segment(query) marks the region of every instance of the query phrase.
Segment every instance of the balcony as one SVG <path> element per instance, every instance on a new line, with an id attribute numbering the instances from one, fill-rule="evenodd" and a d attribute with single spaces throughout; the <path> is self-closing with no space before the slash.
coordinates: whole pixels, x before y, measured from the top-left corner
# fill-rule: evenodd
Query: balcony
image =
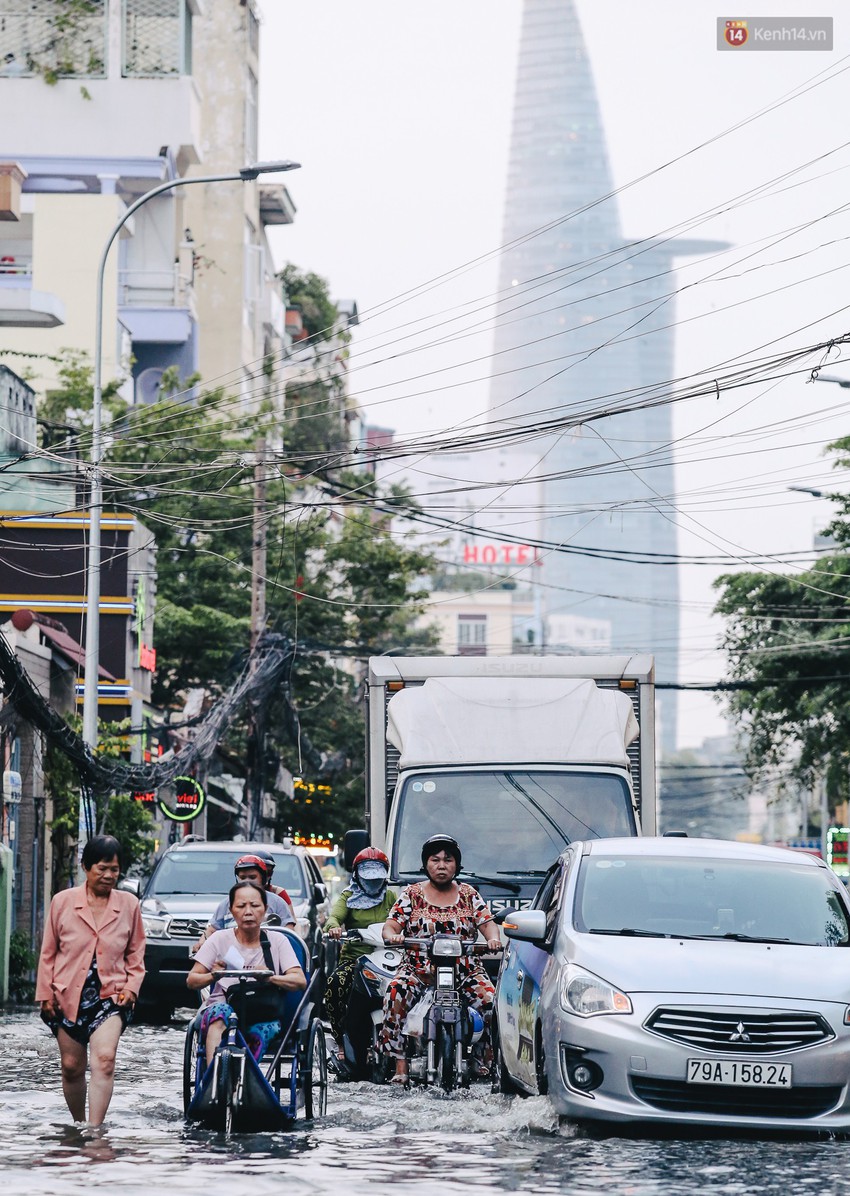
<path id="1" fill-rule="evenodd" d="M 33 288 L 32 259 L 29 254 L 5 252 L 0 244 L 0 327 L 39 328 L 53 328 L 65 323 L 65 306 L 58 297 L 48 292 L 37 291 Z"/>
<path id="2" fill-rule="evenodd" d="M 192 306 L 192 288 L 191 279 L 181 271 L 180 265 L 175 263 L 172 267 L 152 270 L 132 269 L 120 270 L 118 277 L 119 297 L 118 302 L 120 307 L 144 307 L 187 308 Z"/>
<path id="3" fill-rule="evenodd" d="M 190 340 L 197 317 L 193 290 L 190 277 L 177 264 L 157 270 L 129 269 L 120 270 L 118 274 L 118 301 L 120 318 L 135 343 L 152 343 L 181 345 Z"/>

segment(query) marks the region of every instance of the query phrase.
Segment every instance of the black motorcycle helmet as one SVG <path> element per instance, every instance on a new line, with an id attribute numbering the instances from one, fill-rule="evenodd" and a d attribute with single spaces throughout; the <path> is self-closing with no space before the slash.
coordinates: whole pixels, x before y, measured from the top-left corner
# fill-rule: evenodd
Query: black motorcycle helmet
<path id="1" fill-rule="evenodd" d="M 430 857 L 444 851 L 455 859 L 457 867 L 456 872 L 460 872 L 462 865 L 462 855 L 460 846 L 452 836 L 438 833 L 428 838 L 423 844 L 421 853 L 422 867 L 426 869 L 426 861 Z"/>

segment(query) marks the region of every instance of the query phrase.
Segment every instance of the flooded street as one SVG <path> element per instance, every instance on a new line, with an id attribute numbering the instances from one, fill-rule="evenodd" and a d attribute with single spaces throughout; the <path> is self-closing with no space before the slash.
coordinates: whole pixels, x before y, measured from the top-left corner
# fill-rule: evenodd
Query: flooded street
<path id="1" fill-rule="evenodd" d="M 284 1183 L 290 1193 L 377 1193 L 391 1186 L 395 1194 L 527 1192 L 598 1193 L 615 1191 L 624 1196 L 659 1196 L 672 1193 L 850 1193 L 850 1143 L 834 1141 L 619 1138 L 593 1136 L 568 1125 L 559 1125 L 545 1099 L 522 1100 L 493 1096 L 483 1087 L 448 1098 L 436 1093 L 410 1093 L 364 1085 L 331 1085 L 328 1119 L 283 1134 L 231 1137 L 187 1127 L 181 1114 L 181 1059 L 184 1032 L 179 1026 L 131 1028 L 121 1044 L 115 1095 L 106 1128 L 100 1132 L 73 1128 L 62 1100 L 56 1046 L 35 1015 L 15 1013 L 0 1018 L 4 1036 L 2 1096 L 4 1194 L 38 1191 L 53 1196 L 100 1189 L 127 1194 L 202 1191 L 208 1196 L 234 1196 L 250 1177 L 252 1196 L 280 1192 Z"/>

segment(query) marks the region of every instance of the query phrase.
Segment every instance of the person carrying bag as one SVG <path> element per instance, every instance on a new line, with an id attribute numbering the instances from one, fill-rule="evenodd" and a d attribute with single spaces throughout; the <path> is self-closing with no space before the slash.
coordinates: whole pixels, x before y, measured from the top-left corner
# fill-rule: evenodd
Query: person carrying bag
<path id="1" fill-rule="evenodd" d="M 187 977 L 187 986 L 195 992 L 212 985 L 210 994 L 203 1007 L 201 1033 L 204 1038 L 206 1059 L 210 1062 L 225 1032 L 231 1011 L 237 1014 L 242 1035 L 257 1060 L 261 1058 L 269 1043 L 281 1030 L 282 1005 L 287 993 L 306 989 L 306 977 L 286 936 L 275 934 L 273 944 L 261 928 L 268 899 L 264 889 L 250 882 L 237 882 L 230 890 L 228 903 L 236 926 L 215 933 L 197 950 L 193 967 Z M 256 987 L 246 988 L 234 977 L 221 976 L 223 971 L 257 969 L 274 973 Z"/>

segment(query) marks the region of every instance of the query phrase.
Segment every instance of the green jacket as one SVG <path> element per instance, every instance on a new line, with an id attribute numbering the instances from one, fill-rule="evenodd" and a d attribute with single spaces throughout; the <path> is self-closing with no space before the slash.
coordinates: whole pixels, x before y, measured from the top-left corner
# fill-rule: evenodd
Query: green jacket
<path id="1" fill-rule="evenodd" d="M 386 921 L 397 897 L 396 892 L 388 887 L 381 902 L 368 909 L 350 909 L 347 905 L 347 897 L 351 895 L 351 888 L 346 888 L 339 893 L 333 902 L 329 916 L 323 929 L 326 931 L 338 927 L 348 930 L 353 929 L 363 930 L 376 923 Z M 340 962 L 356 959 L 362 955 L 371 953 L 373 947 L 366 943 L 358 942 L 345 942 L 340 953 Z"/>

